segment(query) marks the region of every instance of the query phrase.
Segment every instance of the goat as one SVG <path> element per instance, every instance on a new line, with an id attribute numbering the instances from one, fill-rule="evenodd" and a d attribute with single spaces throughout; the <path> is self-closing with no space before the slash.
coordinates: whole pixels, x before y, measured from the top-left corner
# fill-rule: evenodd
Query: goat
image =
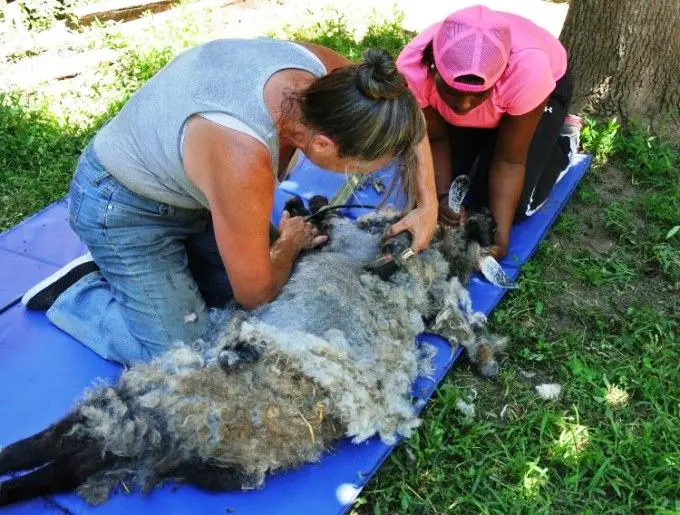
<path id="1" fill-rule="evenodd" d="M 165 480 L 173 479 L 211 490 L 223 490 L 261 487 L 266 475 L 315 461 L 340 438 L 346 435 L 358 443 L 376 434 L 389 444 L 399 435 L 408 437 L 419 424 L 410 395 L 411 384 L 418 375 L 430 375 L 433 347 L 415 345 L 415 336 L 427 328 L 464 347 L 485 376 L 498 373 L 496 354 L 504 349 L 505 339 L 487 333 L 484 316 L 471 308 L 469 295 L 463 285 L 483 256 L 482 247 L 489 244 L 493 224 L 488 213 L 471 216 L 465 228 L 441 227 L 434 244 L 385 281 L 364 268 L 379 252 L 383 232 L 396 215 L 377 212 L 354 223 L 340 217 L 328 223 L 333 237 L 324 249 L 303 255 L 277 300 L 248 313 L 233 306 L 212 313 L 212 326 L 204 340 L 178 346 L 147 364 L 139 363 L 124 371 L 116 385 L 100 384 L 92 387 L 69 415 L 40 433 L 0 450 L 0 475 L 38 468 L 0 483 L 0 506 L 75 488 L 91 504 L 103 503 L 120 484 L 135 485 L 145 491 Z"/>

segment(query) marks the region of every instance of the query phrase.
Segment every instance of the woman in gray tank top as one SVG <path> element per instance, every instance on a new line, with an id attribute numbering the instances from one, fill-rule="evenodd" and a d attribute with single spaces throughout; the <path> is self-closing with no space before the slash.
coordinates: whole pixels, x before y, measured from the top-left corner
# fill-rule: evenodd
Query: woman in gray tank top
<path id="1" fill-rule="evenodd" d="M 362 63 L 354 65 L 326 47 L 265 39 L 212 41 L 181 54 L 142 87 L 84 150 L 70 188 L 70 224 L 91 251 L 30 290 L 23 299 L 28 308 L 47 309 L 49 320 L 105 358 L 126 364 L 154 357 L 176 341 L 192 342 L 204 335 L 209 307 L 223 305 L 231 296 L 247 310 L 274 299 L 287 279 L 297 255 L 326 241 L 306 220 L 283 213 L 276 241 L 270 242 L 270 221 L 277 178 L 282 178 L 295 151 L 302 150 L 317 166 L 338 172 L 369 173 L 399 158 L 406 164 L 402 177 L 415 207 L 390 231 L 411 231 L 415 252 L 427 247 L 436 226 L 437 208 L 431 157 L 422 114 L 388 53 L 381 50 L 368 51 Z M 220 124 L 205 113 L 224 114 L 237 122 Z"/>

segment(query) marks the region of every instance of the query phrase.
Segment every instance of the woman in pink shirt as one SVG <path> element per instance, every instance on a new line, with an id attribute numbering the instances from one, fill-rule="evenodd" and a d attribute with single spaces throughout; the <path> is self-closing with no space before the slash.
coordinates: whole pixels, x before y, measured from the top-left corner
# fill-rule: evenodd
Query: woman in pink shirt
<path id="1" fill-rule="evenodd" d="M 448 209 L 447 195 L 452 179 L 461 174 L 471 175 L 472 181 L 467 203 L 476 206 L 488 206 L 497 223 L 495 255 L 500 258 L 507 254 L 510 228 L 513 223 L 533 214 L 542 204 L 568 162 L 569 139 L 560 133 L 571 99 L 572 83 L 568 73 L 566 52 L 558 40 L 528 20 L 512 14 L 494 11 L 482 6 L 475 6 L 457 12 L 427 29 L 408 44 L 396 61 L 425 114 L 434 165 L 441 223 L 457 224 L 466 217 L 464 211 L 459 215 Z"/>

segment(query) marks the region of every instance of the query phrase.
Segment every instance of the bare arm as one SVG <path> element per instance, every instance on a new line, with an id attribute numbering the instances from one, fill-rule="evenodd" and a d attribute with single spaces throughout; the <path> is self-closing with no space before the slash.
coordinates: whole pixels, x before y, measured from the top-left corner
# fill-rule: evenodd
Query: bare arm
<path id="1" fill-rule="evenodd" d="M 249 309 L 271 300 L 277 295 L 288 278 L 294 261 L 300 251 L 323 242 L 315 233 L 311 225 L 300 218 L 282 218 L 281 237 L 269 248 L 269 221 L 273 206 L 274 182 L 269 155 L 264 146 L 244 134 L 221 127 L 197 116 L 189 121 L 184 154 L 185 168 L 190 179 L 208 197 L 217 244 L 237 302 Z"/>
<path id="2" fill-rule="evenodd" d="M 389 234 L 394 235 L 404 231 L 409 231 L 413 237 L 411 248 L 416 252 L 422 251 L 429 245 L 437 226 L 437 201 L 432 151 L 430 147 L 430 140 L 426 134 L 415 149 L 417 163 L 416 180 L 416 207 L 397 223 L 390 228 Z"/>
<path id="3" fill-rule="evenodd" d="M 428 107 L 423 110 L 427 123 L 428 133 L 432 154 L 435 179 L 439 221 L 449 225 L 458 225 L 461 221 L 461 214 L 455 213 L 448 208 L 448 190 L 453 178 L 452 161 L 452 151 L 449 133 L 448 124 L 440 114 L 435 109 Z M 464 214 L 462 218 L 464 221 Z"/>
<path id="4" fill-rule="evenodd" d="M 304 42 L 295 42 L 298 44 L 306 48 L 316 55 L 322 62 L 328 73 L 336 69 L 352 63 L 350 61 L 335 51 L 321 45 Z"/>
<path id="5" fill-rule="evenodd" d="M 430 107 L 428 107 L 423 110 L 427 124 L 427 131 L 432 154 L 436 186 L 437 197 L 448 192 L 448 188 L 452 180 L 451 155 L 450 141 L 448 131 L 448 124 L 438 112 Z"/>
<path id="6" fill-rule="evenodd" d="M 496 146 L 489 173 L 489 208 L 497 224 L 496 241 L 497 248 L 493 253 L 498 257 L 504 257 L 507 253 L 510 230 L 521 195 L 524 183 L 528 150 L 535 131 L 543 114 L 547 99 L 530 112 L 520 116 L 512 116 L 506 115 L 503 119 L 499 128 Z"/>
<path id="7" fill-rule="evenodd" d="M 428 131 L 419 144 L 416 150 L 417 164 L 418 171 L 416 179 L 416 194 L 418 207 L 423 207 L 436 210 L 437 202 L 437 194 L 435 170 L 432 142 L 437 145 L 443 140 L 437 139 L 432 140 L 429 136 L 429 124 Z"/>

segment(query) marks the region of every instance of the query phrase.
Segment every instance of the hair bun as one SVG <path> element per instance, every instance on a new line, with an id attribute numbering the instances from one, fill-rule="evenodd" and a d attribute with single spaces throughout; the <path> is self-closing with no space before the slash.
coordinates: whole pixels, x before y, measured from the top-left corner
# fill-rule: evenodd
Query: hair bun
<path id="1" fill-rule="evenodd" d="M 396 98 L 404 94 L 407 89 L 406 83 L 403 77 L 398 70 L 393 59 L 389 53 L 382 49 L 371 49 L 365 52 L 362 63 L 357 66 L 357 85 L 361 92 L 367 97 L 375 100 Z"/>

